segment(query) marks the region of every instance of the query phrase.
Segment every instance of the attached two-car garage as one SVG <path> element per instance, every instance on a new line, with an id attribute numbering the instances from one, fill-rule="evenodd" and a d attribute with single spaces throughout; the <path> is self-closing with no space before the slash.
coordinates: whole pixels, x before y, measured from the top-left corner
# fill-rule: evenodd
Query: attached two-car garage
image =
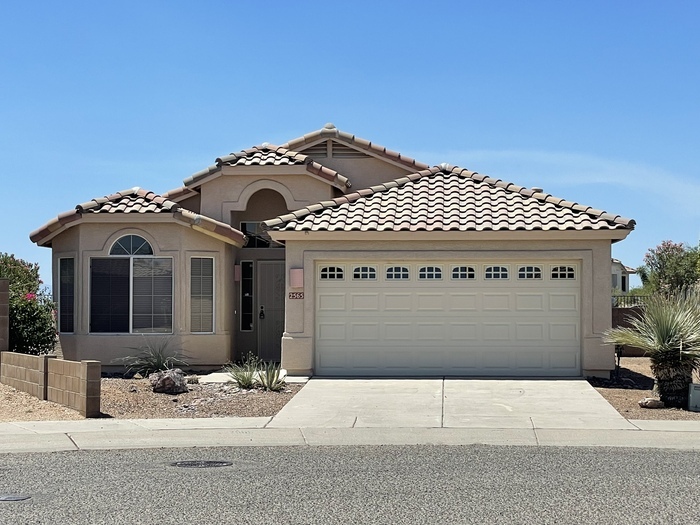
<path id="1" fill-rule="evenodd" d="M 473 262 L 458 260 L 404 262 L 387 260 L 382 262 L 330 261 L 317 263 L 315 289 L 315 370 L 318 375 L 341 376 L 579 376 L 581 372 L 581 283 L 579 261 L 485 261 Z"/>

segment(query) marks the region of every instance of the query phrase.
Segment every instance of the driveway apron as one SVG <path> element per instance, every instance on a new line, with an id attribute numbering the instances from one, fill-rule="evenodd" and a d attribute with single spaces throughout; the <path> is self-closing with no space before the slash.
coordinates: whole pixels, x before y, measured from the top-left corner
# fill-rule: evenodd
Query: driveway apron
<path id="1" fill-rule="evenodd" d="M 311 379 L 297 395 L 268 423 L 267 428 L 347 428 L 370 427 L 399 428 L 455 428 L 598 429 L 632 429 L 636 428 L 618 413 L 587 381 L 580 379 L 545 380 L 501 379 Z"/>

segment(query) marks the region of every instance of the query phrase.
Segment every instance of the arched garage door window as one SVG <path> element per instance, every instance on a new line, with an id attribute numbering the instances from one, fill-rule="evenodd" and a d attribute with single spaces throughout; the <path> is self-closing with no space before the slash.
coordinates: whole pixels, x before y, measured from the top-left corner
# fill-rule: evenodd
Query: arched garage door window
<path id="1" fill-rule="evenodd" d="M 154 257 L 151 245 L 143 238 L 137 235 L 126 235 L 117 240 L 111 248 L 109 257 L 92 258 L 90 268 L 90 333 L 172 333 L 172 259 L 168 257 Z"/>

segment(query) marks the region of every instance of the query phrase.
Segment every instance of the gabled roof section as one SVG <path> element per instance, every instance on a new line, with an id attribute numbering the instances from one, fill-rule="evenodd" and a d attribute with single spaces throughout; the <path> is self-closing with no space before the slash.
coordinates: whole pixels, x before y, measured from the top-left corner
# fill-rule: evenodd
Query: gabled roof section
<path id="1" fill-rule="evenodd" d="M 243 233 L 226 224 L 182 208 L 176 203 L 162 196 L 150 191 L 136 187 L 77 205 L 75 209 L 61 214 L 30 234 L 30 239 L 41 246 L 50 246 L 52 238 L 83 220 L 86 215 L 97 214 L 108 216 L 128 214 L 161 214 L 165 218 L 170 217 L 177 222 L 236 246 L 244 246 L 246 238 Z"/>
<path id="2" fill-rule="evenodd" d="M 634 229 L 635 221 L 585 206 L 458 167 L 442 164 L 393 181 L 362 190 L 328 201 L 309 206 L 263 223 L 267 229 L 282 231 L 540 231 Z"/>
<path id="3" fill-rule="evenodd" d="M 319 177 L 328 183 L 346 192 L 351 186 L 350 181 L 341 174 L 314 161 L 311 157 L 287 148 L 264 143 L 264 144 L 216 159 L 215 164 L 199 172 L 184 180 L 184 187 L 190 188 L 220 175 L 223 166 L 305 166 L 308 172 Z"/>
<path id="4" fill-rule="evenodd" d="M 339 142 L 344 143 L 357 149 L 386 159 L 404 166 L 412 170 L 419 170 L 428 169 L 430 166 L 382 146 L 348 133 L 340 131 L 332 123 L 328 123 L 321 129 L 290 141 L 281 145 L 284 148 L 303 151 L 323 139 L 332 139 Z"/>

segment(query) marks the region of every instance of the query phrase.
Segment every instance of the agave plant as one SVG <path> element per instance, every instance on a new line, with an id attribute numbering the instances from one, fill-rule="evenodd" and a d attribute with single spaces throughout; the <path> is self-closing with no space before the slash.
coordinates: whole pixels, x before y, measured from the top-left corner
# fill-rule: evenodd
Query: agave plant
<path id="1" fill-rule="evenodd" d="M 639 314 L 629 319 L 630 326 L 611 329 L 604 334 L 604 341 L 612 344 L 633 346 L 642 349 L 650 358 L 652 372 L 656 380 L 655 389 L 660 398 L 667 406 L 683 408 L 688 408 L 688 385 L 692 383 L 694 371 L 700 369 L 700 294 L 697 289 L 692 289 L 670 294 L 657 294 L 647 299 L 645 306 Z"/>
<path id="2" fill-rule="evenodd" d="M 229 363 L 223 367 L 224 369 L 238 385 L 241 389 L 251 389 L 255 387 L 257 377 L 257 372 L 259 365 L 259 358 L 250 351 L 241 363 Z"/>
<path id="3" fill-rule="evenodd" d="M 130 347 L 130 349 L 138 351 L 137 353 L 126 357 L 113 360 L 113 362 L 119 362 L 125 365 L 127 375 L 136 374 L 141 374 L 144 378 L 154 372 L 176 368 L 189 366 L 185 355 L 179 351 L 170 349 L 172 338 L 171 336 L 158 337 L 154 336 L 144 336 L 142 345 L 137 347 Z"/>

